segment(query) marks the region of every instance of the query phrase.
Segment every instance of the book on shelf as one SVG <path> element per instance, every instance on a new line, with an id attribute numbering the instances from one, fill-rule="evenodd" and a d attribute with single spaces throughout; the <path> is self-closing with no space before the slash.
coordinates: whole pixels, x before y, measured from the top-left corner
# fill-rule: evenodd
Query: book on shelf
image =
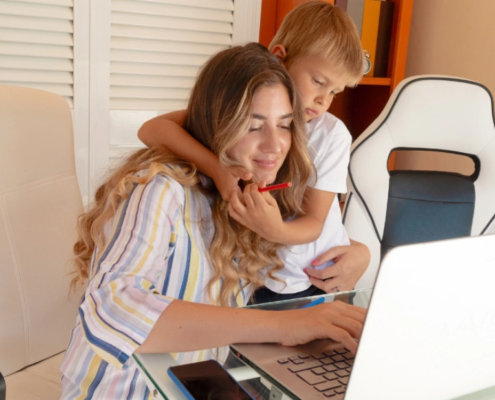
<path id="1" fill-rule="evenodd" d="M 376 52 L 377 41 L 380 12 L 380 5 L 381 1 L 373 0 L 365 0 L 364 6 L 361 36 L 361 43 L 364 50 L 368 52 L 370 56 L 371 68 L 369 72 L 364 76 L 370 77 L 374 76 L 374 72 Z"/>
<path id="2" fill-rule="evenodd" d="M 386 77 L 388 73 L 388 65 L 394 13 L 394 3 L 384 0 L 346 0 L 347 11 L 356 26 L 361 39 L 362 48 L 369 54 L 369 59 L 371 63 L 371 70 L 364 76 L 369 77 Z M 336 5 L 341 3 L 336 0 Z"/>
<path id="3" fill-rule="evenodd" d="M 395 4 L 396 3 L 385 1 L 380 1 L 380 13 L 375 60 L 375 66 L 373 76 L 376 77 L 388 77 L 388 70 L 390 51 Z"/>
<path id="4" fill-rule="evenodd" d="M 361 30 L 363 21 L 363 17 L 364 7 L 365 0 L 348 0 L 347 5 L 347 12 L 353 21 L 356 26 L 359 35 L 361 38 Z"/>
<path id="5" fill-rule="evenodd" d="M 335 0 L 335 5 L 347 11 L 347 6 L 348 0 Z"/>

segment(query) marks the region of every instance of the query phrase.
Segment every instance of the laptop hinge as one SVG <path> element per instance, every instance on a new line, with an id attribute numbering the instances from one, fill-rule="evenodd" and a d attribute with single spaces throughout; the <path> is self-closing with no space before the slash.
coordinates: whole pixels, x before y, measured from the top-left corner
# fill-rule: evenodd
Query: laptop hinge
<path id="1" fill-rule="evenodd" d="M 271 387 L 269 400 L 282 400 L 283 396 L 284 395 L 282 391 L 273 385 Z"/>

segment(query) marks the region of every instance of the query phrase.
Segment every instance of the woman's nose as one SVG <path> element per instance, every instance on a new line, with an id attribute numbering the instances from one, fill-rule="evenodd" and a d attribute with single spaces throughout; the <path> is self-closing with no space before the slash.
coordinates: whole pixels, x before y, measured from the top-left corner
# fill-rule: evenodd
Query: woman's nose
<path id="1" fill-rule="evenodd" d="M 263 135 L 263 140 L 261 146 L 261 150 L 266 153 L 274 153 L 279 152 L 281 148 L 281 144 L 282 136 L 277 127 L 268 127 L 264 136 Z"/>

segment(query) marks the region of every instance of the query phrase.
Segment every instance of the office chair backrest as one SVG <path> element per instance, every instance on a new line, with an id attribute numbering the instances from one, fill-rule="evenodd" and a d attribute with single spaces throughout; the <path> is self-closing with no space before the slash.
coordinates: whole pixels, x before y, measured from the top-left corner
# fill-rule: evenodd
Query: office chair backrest
<path id="1" fill-rule="evenodd" d="M 0 86 L 0 369 L 3 375 L 7 375 L 35 362 L 42 360 L 64 350 L 68 344 L 70 331 L 75 321 L 78 299 L 70 302 L 68 297 L 69 279 L 67 275 L 74 242 L 76 217 L 83 209 L 75 169 L 71 114 L 66 101 L 61 97 L 44 91 L 8 86 Z"/>
<path id="2" fill-rule="evenodd" d="M 436 76 L 421 76 L 406 79 L 397 87 L 380 116 L 353 144 L 349 168 L 349 191 L 344 217 L 344 222 L 350 237 L 363 241 L 372 249 L 372 259 L 370 267 L 361 280 L 358 286 L 372 286 L 381 256 L 390 248 L 399 245 L 495 232 L 495 130 L 492 95 L 484 86 L 464 79 Z M 444 172 L 388 171 L 387 162 L 392 151 L 397 149 L 418 149 L 462 154 L 474 160 L 475 172 L 470 177 Z"/>

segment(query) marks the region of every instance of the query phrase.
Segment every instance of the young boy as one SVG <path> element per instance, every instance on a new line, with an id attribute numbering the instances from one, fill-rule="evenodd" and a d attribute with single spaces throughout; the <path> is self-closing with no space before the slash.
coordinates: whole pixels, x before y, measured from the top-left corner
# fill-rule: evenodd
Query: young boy
<path id="1" fill-rule="evenodd" d="M 275 275 L 282 281 L 270 280 L 265 283 L 267 288 L 256 294 L 256 301 L 266 301 L 291 297 L 296 293 L 303 295 L 313 295 L 322 292 L 312 285 L 319 279 L 332 278 L 322 289 L 332 291 L 351 289 L 364 271 L 362 265 L 352 271 L 346 271 L 345 279 L 338 275 L 344 275 L 343 271 L 322 272 L 307 268 L 311 265 L 323 268 L 333 264 L 320 262 L 317 257 L 329 248 L 350 245 L 349 240 L 341 221 L 341 216 L 336 193 L 346 193 L 346 179 L 351 137 L 344 124 L 335 117 L 326 112 L 336 94 L 343 91 L 346 86 L 355 86 L 363 75 L 364 57 L 357 31 L 351 19 L 343 10 L 323 1 L 314 1 L 299 6 L 287 15 L 268 50 L 284 64 L 295 83 L 306 118 L 310 152 L 317 171 L 317 179 L 306 191 L 305 215 L 289 221 L 282 221 L 275 203 L 268 192 L 260 194 L 257 185 L 248 185 L 242 194 L 238 187 L 238 179 L 250 179 L 250 172 L 237 168 L 227 168 L 220 165 L 219 159 L 192 138 L 181 128 L 184 116 L 184 111 L 173 112 L 146 122 L 139 131 L 139 138 L 148 146 L 163 144 L 180 156 L 194 162 L 201 171 L 212 178 L 223 197 L 230 201 L 229 210 L 232 217 L 269 240 L 289 245 L 278 252 L 285 268 Z M 264 129 L 261 120 L 253 130 Z M 368 249 L 360 249 L 359 257 L 366 259 L 363 255 Z"/>

